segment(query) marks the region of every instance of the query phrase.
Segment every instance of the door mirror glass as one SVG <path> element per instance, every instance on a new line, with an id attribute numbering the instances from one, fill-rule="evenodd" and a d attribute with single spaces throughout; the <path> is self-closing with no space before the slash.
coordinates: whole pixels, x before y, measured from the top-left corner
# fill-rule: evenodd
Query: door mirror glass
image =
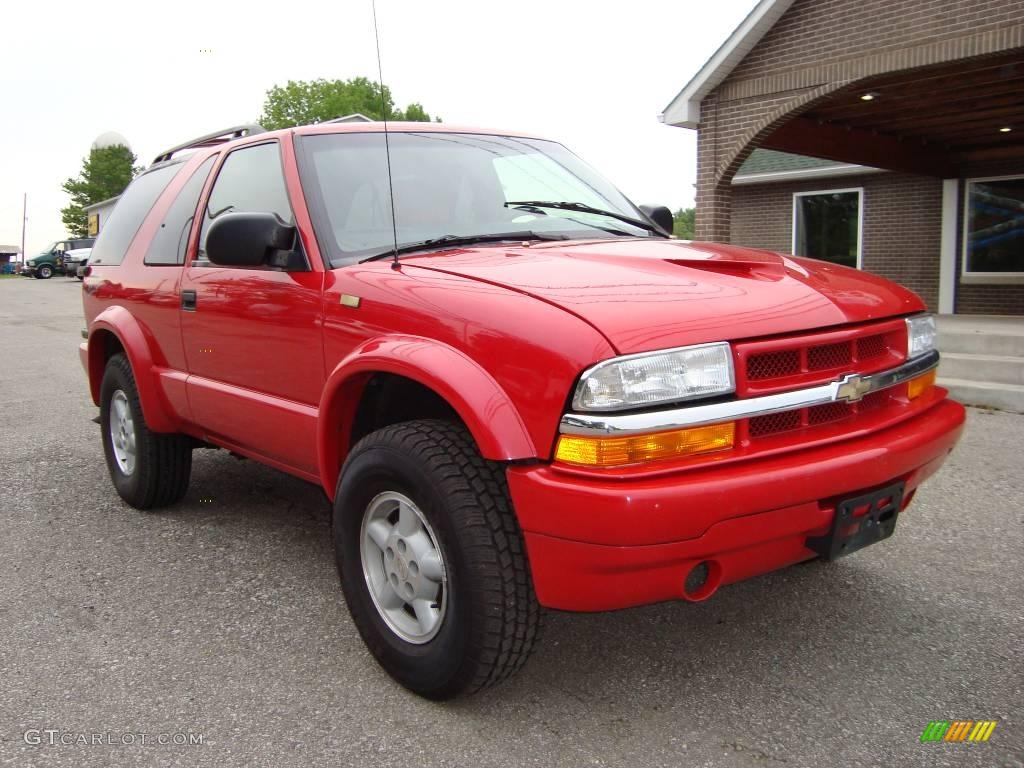
<path id="1" fill-rule="evenodd" d="M 206 241 L 206 255 L 211 263 L 222 266 L 254 266 L 270 265 L 288 268 L 292 266 L 290 256 L 295 246 L 296 234 L 295 227 L 285 223 L 276 214 L 261 212 L 228 212 L 216 217 L 210 225 Z"/>

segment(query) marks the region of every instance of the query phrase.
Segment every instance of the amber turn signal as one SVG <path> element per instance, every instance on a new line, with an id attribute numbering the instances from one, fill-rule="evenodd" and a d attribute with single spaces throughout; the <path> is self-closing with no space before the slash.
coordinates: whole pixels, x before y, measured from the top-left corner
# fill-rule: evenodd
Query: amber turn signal
<path id="1" fill-rule="evenodd" d="M 620 437 L 597 437 L 562 435 L 558 441 L 555 457 L 556 461 L 574 465 L 603 468 L 624 466 L 711 452 L 728 449 L 734 445 L 735 423 L 731 422 L 673 431 Z"/>
<path id="2" fill-rule="evenodd" d="M 923 375 L 912 379 L 908 383 L 908 399 L 914 399 L 923 394 L 934 386 L 936 378 L 936 371 L 933 370 Z"/>

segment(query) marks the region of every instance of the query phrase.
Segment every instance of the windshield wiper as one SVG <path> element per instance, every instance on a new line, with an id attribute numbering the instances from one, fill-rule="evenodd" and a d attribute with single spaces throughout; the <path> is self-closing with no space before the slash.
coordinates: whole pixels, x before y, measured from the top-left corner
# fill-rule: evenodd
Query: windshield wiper
<path id="1" fill-rule="evenodd" d="M 526 207 L 551 208 L 607 216 L 646 230 L 661 236 L 666 236 L 663 230 L 655 224 L 612 211 L 605 210 L 577 202 L 563 202 L 531 200 L 527 201 L 509 201 L 505 203 L 505 207 L 516 207 L 521 206 Z"/>
<path id="2" fill-rule="evenodd" d="M 497 242 L 533 240 L 566 240 L 566 236 L 524 230 L 512 232 L 488 234 L 464 235 L 457 235 L 451 234 L 412 243 L 403 244 L 385 251 L 360 260 L 361 263 L 392 257 L 399 255 L 415 252 L 455 246 Z"/>

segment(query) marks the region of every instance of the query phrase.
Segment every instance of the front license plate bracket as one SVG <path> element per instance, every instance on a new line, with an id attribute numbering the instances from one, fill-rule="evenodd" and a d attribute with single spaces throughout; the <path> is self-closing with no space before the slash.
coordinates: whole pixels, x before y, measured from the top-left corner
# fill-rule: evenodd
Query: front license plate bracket
<path id="1" fill-rule="evenodd" d="M 837 503 L 830 531 L 824 536 L 807 538 L 805 545 L 826 560 L 834 560 L 889 537 L 893 533 L 904 495 L 904 483 L 900 482 Z"/>

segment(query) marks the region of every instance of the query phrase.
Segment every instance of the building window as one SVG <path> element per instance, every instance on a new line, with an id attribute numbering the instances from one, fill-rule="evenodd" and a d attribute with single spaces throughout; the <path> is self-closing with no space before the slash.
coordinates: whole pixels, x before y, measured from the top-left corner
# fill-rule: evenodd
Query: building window
<path id="1" fill-rule="evenodd" d="M 863 189 L 830 190 L 796 193 L 793 199 L 793 227 L 792 250 L 794 255 L 819 259 L 854 268 L 861 268 L 863 205 Z"/>
<path id="2" fill-rule="evenodd" d="M 966 185 L 963 270 L 964 274 L 1011 275 L 1024 276 L 1024 177 L 1004 178 L 969 180 Z"/>

